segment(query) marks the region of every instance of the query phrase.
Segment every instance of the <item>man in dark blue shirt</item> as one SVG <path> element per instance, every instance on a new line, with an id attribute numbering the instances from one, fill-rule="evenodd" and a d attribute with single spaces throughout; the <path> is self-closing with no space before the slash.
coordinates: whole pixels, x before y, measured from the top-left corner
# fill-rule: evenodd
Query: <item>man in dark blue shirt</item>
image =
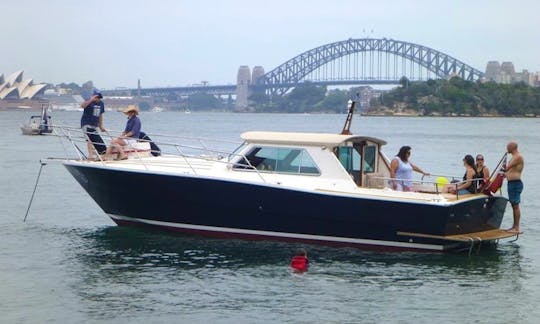
<path id="1" fill-rule="evenodd" d="M 112 140 L 111 145 L 107 150 L 106 158 L 109 159 L 114 149 L 118 152 L 118 159 L 122 160 L 127 159 L 127 155 L 124 150 L 124 146 L 131 146 L 135 144 L 138 140 L 140 136 L 141 125 L 141 121 L 137 116 L 139 113 L 139 109 L 134 105 L 129 105 L 124 111 L 128 118 L 125 129 L 118 138 Z"/>
<path id="2" fill-rule="evenodd" d="M 98 128 L 102 131 L 106 131 L 103 125 L 103 114 L 105 110 L 104 104 L 102 100 L 103 97 L 101 93 L 94 90 L 92 96 L 81 104 L 81 106 L 84 110 L 81 119 L 81 127 L 83 130 L 87 137 L 88 159 L 94 159 L 94 153 L 103 154 L 106 150 L 103 140 L 97 132 L 96 128 Z"/>

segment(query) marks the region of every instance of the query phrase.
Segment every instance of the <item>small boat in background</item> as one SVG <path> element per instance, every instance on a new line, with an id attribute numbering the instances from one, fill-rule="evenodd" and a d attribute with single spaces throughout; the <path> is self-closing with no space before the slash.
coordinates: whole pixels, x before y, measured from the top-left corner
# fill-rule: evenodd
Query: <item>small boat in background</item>
<path id="1" fill-rule="evenodd" d="M 48 106 L 42 105 L 41 115 L 35 115 L 31 116 L 28 123 L 20 126 L 23 135 L 40 135 L 52 133 L 51 116 L 48 115 Z"/>
<path id="2" fill-rule="evenodd" d="M 163 112 L 164 110 L 164 108 L 157 106 L 153 106 L 155 107 L 151 108 L 151 111 L 154 112 Z"/>

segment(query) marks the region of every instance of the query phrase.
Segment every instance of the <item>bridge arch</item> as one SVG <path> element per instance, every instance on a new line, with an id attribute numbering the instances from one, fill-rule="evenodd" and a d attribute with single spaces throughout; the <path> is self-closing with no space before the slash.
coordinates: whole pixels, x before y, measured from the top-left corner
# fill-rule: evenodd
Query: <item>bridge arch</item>
<path id="1" fill-rule="evenodd" d="M 483 77 L 484 73 L 449 55 L 425 46 L 408 42 L 384 38 L 380 39 L 368 38 L 350 39 L 327 44 L 317 47 L 300 54 L 275 68 L 254 81 L 256 86 L 269 89 L 270 93 L 280 95 L 285 93 L 296 84 L 302 81 L 309 74 L 328 63 L 341 58 L 355 53 L 368 52 L 376 52 L 392 54 L 417 64 L 441 78 L 447 78 L 453 75 L 457 75 L 463 79 L 472 81 Z"/>

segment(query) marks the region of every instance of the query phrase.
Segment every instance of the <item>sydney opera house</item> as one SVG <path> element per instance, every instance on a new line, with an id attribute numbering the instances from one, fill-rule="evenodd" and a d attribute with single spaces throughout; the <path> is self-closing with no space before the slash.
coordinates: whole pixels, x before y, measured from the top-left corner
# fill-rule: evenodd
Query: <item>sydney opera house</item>
<path id="1" fill-rule="evenodd" d="M 34 84 L 32 79 L 23 79 L 23 71 L 18 71 L 5 78 L 3 74 L 0 74 L 0 107 L 7 107 L 19 104 L 30 104 L 41 96 L 48 85 L 44 83 Z"/>

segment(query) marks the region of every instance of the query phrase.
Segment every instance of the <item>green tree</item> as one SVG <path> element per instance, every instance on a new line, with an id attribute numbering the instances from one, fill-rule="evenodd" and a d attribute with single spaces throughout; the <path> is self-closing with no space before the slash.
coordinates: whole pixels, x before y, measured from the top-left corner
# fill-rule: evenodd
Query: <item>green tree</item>
<path id="1" fill-rule="evenodd" d="M 202 93 L 195 93 L 189 96 L 187 100 L 187 108 L 191 110 L 218 110 L 223 108 L 223 104 L 221 100 L 217 98 L 213 95 L 200 92 Z"/>
<path id="2" fill-rule="evenodd" d="M 282 97 L 275 97 L 271 98 L 270 103 L 261 107 L 260 111 L 280 111 L 294 113 L 300 113 L 308 111 L 312 111 L 315 106 L 325 98 L 326 92 L 326 87 L 314 85 L 313 83 L 307 82 L 296 87 L 289 93 Z"/>
<path id="3" fill-rule="evenodd" d="M 408 78 L 404 76 L 400 78 L 399 83 L 400 84 L 402 88 L 406 88 L 408 87 L 410 82 Z"/>
<path id="4" fill-rule="evenodd" d="M 499 114 L 506 116 L 522 116 L 526 114 L 537 114 L 540 110 L 540 88 L 533 88 L 524 83 L 518 83 L 510 85 L 491 82 L 474 82 L 464 80 L 458 77 L 454 77 L 449 80 L 429 80 L 425 82 L 409 82 L 405 77 L 400 80 L 401 86 L 390 91 L 381 98 L 380 104 L 388 107 L 392 107 L 398 104 L 403 105 L 410 109 L 423 110 L 426 115 L 437 113 L 448 114 L 455 113 L 476 116 L 485 113 Z"/>
<path id="5" fill-rule="evenodd" d="M 314 110 L 317 111 L 343 112 L 346 106 L 348 99 L 350 98 L 349 91 L 341 90 L 333 90 L 328 92 L 324 99 L 315 105 Z"/>

